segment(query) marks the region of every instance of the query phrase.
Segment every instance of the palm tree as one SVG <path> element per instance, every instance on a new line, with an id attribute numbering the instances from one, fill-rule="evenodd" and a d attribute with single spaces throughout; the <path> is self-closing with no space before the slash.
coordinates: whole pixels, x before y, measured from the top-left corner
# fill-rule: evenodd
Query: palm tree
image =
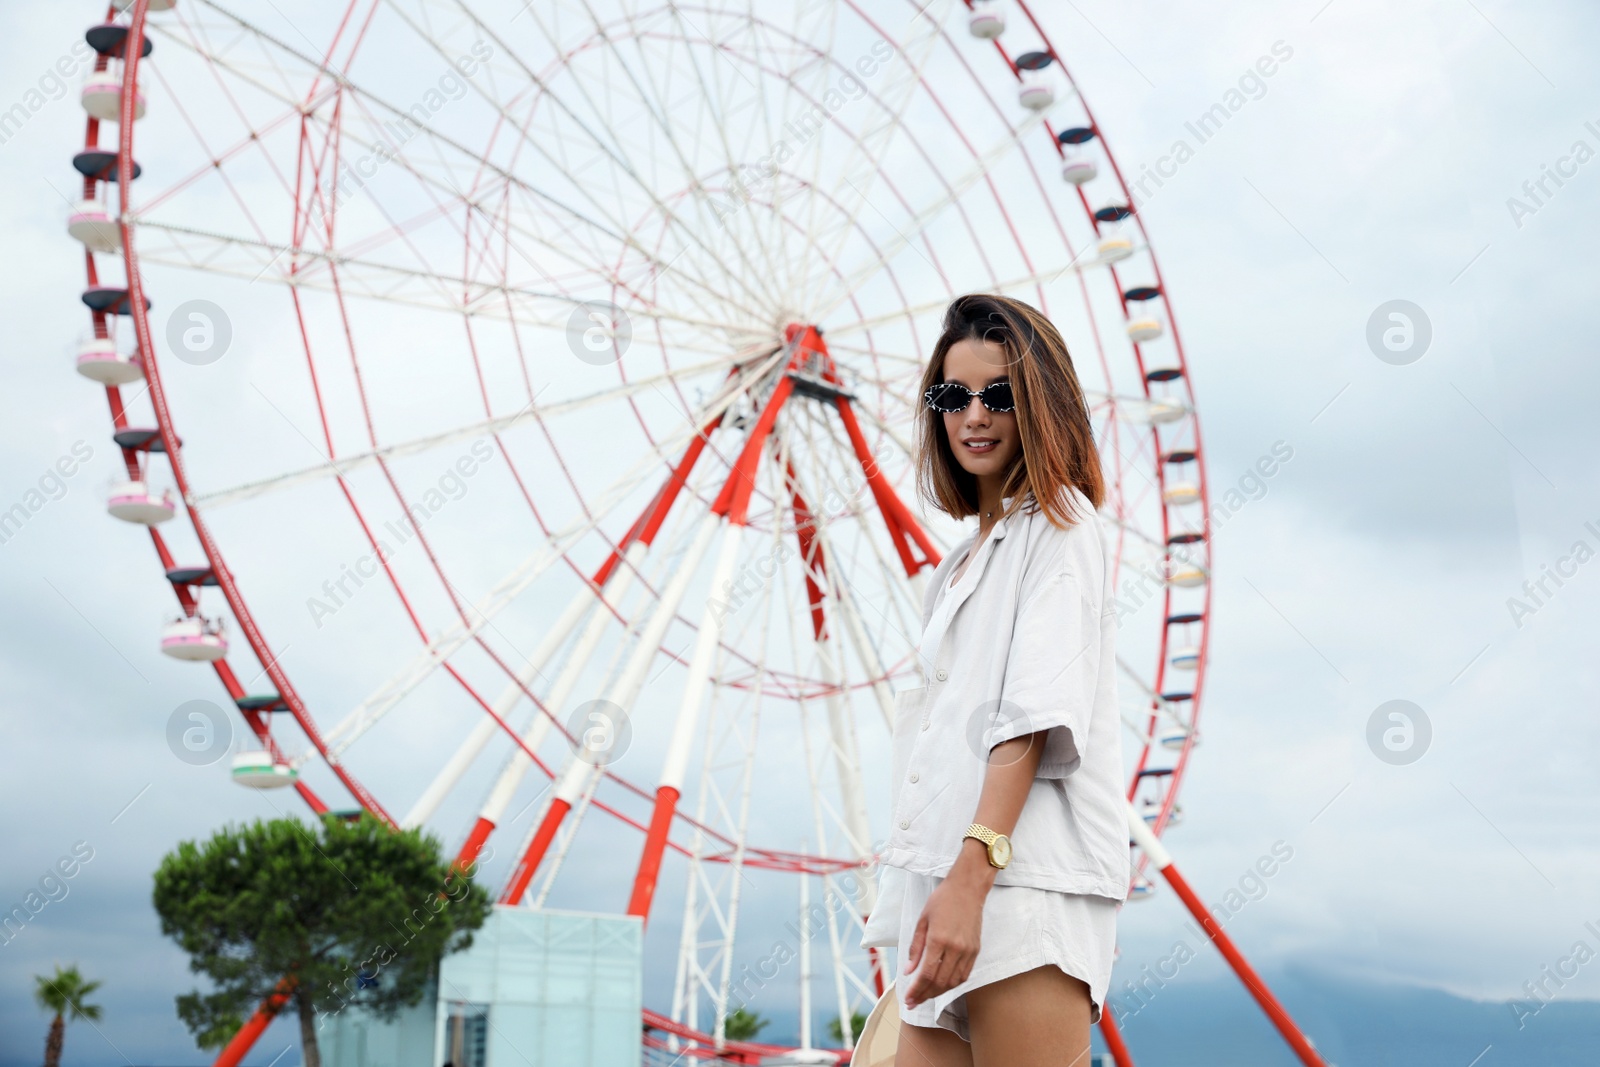
<path id="1" fill-rule="evenodd" d="M 85 1004 L 83 1000 L 101 986 L 101 981 L 85 981 L 76 965 L 64 969 L 57 964 L 54 976 L 36 975 L 35 999 L 41 1009 L 54 1015 L 47 1038 L 43 1067 L 59 1067 L 63 1047 L 65 1023 L 79 1019 L 98 1021 L 102 1015 L 101 1006 Z"/>
<path id="2" fill-rule="evenodd" d="M 859 1040 L 868 1017 L 859 1012 L 852 1012 L 852 1034 L 853 1040 Z M 844 1041 L 844 1037 L 840 1017 L 835 1015 L 828 1023 L 828 1029 L 834 1041 L 842 1045 Z"/>
<path id="3" fill-rule="evenodd" d="M 755 1039 L 759 1032 L 769 1024 L 770 1020 L 763 1019 L 760 1015 L 741 1007 L 726 1016 L 724 1027 L 725 1037 L 730 1040 L 746 1041 Z"/>

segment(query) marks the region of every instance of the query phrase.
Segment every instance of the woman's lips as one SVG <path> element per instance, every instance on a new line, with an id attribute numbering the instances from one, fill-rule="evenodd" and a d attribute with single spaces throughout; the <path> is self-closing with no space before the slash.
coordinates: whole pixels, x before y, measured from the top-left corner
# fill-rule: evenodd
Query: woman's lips
<path id="1" fill-rule="evenodd" d="M 973 438 L 962 441 L 964 447 L 971 453 L 982 454 L 991 451 L 998 446 L 998 441 L 994 439 Z"/>

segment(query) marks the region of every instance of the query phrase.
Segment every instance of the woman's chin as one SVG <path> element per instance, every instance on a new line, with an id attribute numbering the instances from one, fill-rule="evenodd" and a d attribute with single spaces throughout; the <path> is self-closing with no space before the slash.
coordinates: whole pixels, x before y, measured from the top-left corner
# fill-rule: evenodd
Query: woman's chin
<path id="1" fill-rule="evenodd" d="M 989 455 L 970 456 L 964 455 L 957 455 L 958 462 L 964 471 L 978 478 L 982 478 L 1000 473 L 1004 465 L 996 458 Z"/>

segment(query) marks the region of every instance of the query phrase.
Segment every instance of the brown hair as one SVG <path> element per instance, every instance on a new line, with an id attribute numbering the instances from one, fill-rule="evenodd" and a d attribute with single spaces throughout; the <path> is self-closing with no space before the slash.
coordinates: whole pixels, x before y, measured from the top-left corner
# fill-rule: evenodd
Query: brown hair
<path id="1" fill-rule="evenodd" d="M 950 448 L 942 417 L 928 408 L 920 397 L 931 387 L 944 381 L 944 363 L 950 347 L 963 340 L 992 341 L 1004 347 L 1022 448 L 1004 480 L 1002 496 L 1013 498 L 1003 515 L 1009 517 L 1029 499 L 1058 527 L 1069 528 L 1075 520 L 1066 505 L 1065 486 L 1076 486 L 1097 510 L 1105 497 L 1104 479 L 1090 421 L 1087 403 L 1065 343 L 1053 324 L 1035 308 L 1012 297 L 976 292 L 955 298 L 946 310 L 941 333 L 923 374 L 916 407 L 918 454 L 916 459 L 918 492 L 933 505 L 959 519 L 978 513 L 977 479 L 960 466 Z"/>

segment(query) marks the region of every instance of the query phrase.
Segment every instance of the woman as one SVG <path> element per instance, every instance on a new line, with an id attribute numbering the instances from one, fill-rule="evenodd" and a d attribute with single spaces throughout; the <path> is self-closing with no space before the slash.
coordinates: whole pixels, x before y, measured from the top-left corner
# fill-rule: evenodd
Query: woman
<path id="1" fill-rule="evenodd" d="M 896 981 L 901 1024 L 897 1063 L 922 1067 L 1088 1067 L 1091 1025 L 1099 1020 L 1110 978 L 1117 915 L 1127 893 L 1130 872 L 1115 671 L 1115 621 L 1104 537 L 1097 517 L 1105 488 L 1083 393 L 1061 334 L 1036 309 L 1008 297 L 972 293 L 951 303 L 922 381 L 925 406 L 918 411 L 918 483 L 923 497 L 955 518 L 978 517 L 977 529 L 937 566 L 925 595 L 919 656 L 923 685 L 898 694 L 893 732 L 893 815 L 876 904 L 866 924 L 862 946 L 899 946 L 902 966 Z"/>

